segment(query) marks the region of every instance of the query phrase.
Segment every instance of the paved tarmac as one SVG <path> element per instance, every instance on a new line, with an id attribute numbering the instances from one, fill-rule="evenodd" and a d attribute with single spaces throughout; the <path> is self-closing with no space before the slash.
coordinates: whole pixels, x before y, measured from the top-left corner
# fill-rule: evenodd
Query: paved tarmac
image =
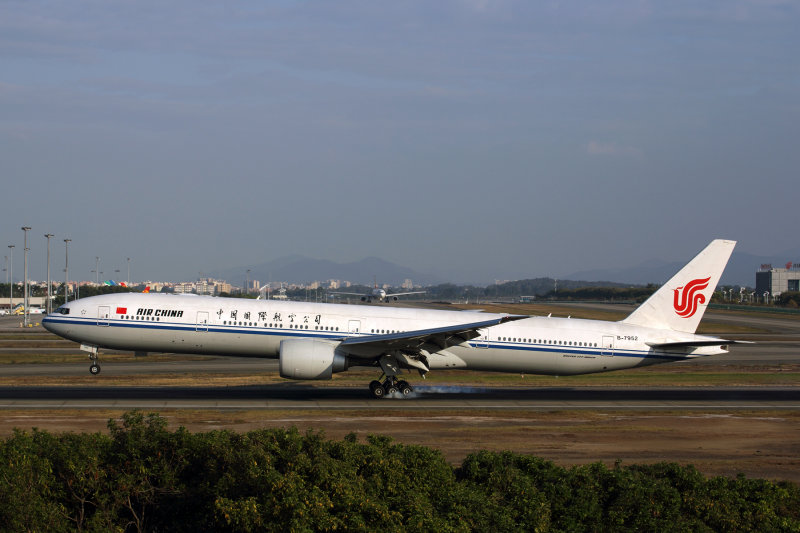
<path id="1" fill-rule="evenodd" d="M 278 362 L 274 359 L 211 356 L 203 357 L 191 357 L 171 356 L 166 361 L 164 355 L 152 354 L 132 362 L 104 361 L 102 351 L 100 357 L 102 369 L 101 376 L 110 375 L 197 373 L 218 373 L 251 374 L 255 372 L 278 372 Z M 712 365 L 764 366 L 800 364 L 800 342 L 788 340 L 763 340 L 751 345 L 731 345 L 731 353 L 666 364 L 675 365 L 705 366 Z M 74 363 L 36 363 L 0 365 L 0 376 L 67 376 L 88 374 L 89 363 L 86 354 L 77 350 L 75 354 Z M 51 348 L 30 348 L 29 351 L 14 350 L 15 353 L 35 353 L 40 350 L 49 353 L 60 353 Z"/>
<path id="2" fill-rule="evenodd" d="M 800 388 L 782 387 L 725 387 L 640 388 L 628 387 L 525 388 L 441 386 L 418 386 L 411 397 L 373 400 L 366 388 L 348 387 L 316 387 L 303 384 L 281 383 L 273 385 L 227 387 L 0 387 L 0 409 L 198 409 L 359 410 L 378 410 L 394 408 L 427 410 L 490 411 L 524 410 L 528 411 L 581 410 L 645 410 L 649 411 L 694 410 L 800 410 Z"/>
<path id="3" fill-rule="evenodd" d="M 140 387 L 116 386 L 0 387 L 0 409 L 7 409 L 167 409 L 364 410 L 404 409 L 478 411 L 523 410 L 555 411 L 572 410 L 644 410 L 651 411 L 692 410 L 800 410 L 800 388 L 784 387 L 700 387 L 658 388 L 620 387 L 530 388 L 443 386 L 417 386 L 411 397 L 376 400 L 371 398 L 366 388 L 325 386 L 321 387 L 292 383 L 280 383 L 270 385 L 215 387 Z"/>

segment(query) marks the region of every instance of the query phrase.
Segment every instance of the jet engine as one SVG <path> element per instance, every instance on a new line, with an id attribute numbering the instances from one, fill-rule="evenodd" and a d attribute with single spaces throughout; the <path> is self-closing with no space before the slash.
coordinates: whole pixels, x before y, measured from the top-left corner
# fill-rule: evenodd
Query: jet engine
<path id="1" fill-rule="evenodd" d="M 281 377 L 300 380 L 326 380 L 331 379 L 332 373 L 344 371 L 348 368 L 348 360 L 345 355 L 337 352 L 337 343 L 306 339 L 293 339 L 280 341 L 279 358 L 279 371 Z"/>

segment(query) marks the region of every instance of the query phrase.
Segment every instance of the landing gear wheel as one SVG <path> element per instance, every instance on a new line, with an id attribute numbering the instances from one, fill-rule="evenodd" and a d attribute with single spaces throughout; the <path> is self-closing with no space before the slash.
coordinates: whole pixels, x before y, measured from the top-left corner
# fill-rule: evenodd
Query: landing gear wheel
<path id="1" fill-rule="evenodd" d="M 373 395 L 376 399 L 380 399 L 384 397 L 385 395 L 385 391 L 383 387 L 379 382 L 378 386 L 374 388 L 373 388 L 371 383 L 370 388 Z"/>
<path id="2" fill-rule="evenodd" d="M 381 383 L 377 380 L 374 380 L 370 382 L 369 387 L 371 393 L 374 394 L 376 389 L 382 387 Z"/>
<path id="3" fill-rule="evenodd" d="M 383 387 L 387 396 L 392 396 L 398 393 L 398 388 L 396 384 L 391 382 L 387 382 Z"/>
<path id="4" fill-rule="evenodd" d="M 397 389 L 398 388 L 400 393 L 404 396 L 409 396 L 413 391 L 413 389 L 408 382 L 404 381 L 400 381 L 397 385 Z"/>
<path id="5" fill-rule="evenodd" d="M 93 363 L 90 367 L 90 373 L 93 375 L 97 375 L 99 374 L 101 369 L 99 365 L 95 363 Z"/>

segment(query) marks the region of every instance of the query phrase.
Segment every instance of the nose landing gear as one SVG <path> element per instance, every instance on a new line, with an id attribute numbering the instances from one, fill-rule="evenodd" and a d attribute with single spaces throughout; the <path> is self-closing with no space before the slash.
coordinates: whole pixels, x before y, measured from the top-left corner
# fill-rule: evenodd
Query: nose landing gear
<path id="1" fill-rule="evenodd" d="M 86 345 L 82 344 L 80 349 L 88 352 L 88 356 L 91 362 L 89 370 L 92 375 L 98 375 L 101 369 L 98 360 L 98 355 L 99 351 L 97 346 L 90 345 Z"/>

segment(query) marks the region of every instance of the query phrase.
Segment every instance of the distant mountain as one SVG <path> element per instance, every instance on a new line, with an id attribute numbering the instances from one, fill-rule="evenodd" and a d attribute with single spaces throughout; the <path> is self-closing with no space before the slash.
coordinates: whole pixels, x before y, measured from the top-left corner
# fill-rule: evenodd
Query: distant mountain
<path id="1" fill-rule="evenodd" d="M 649 283 L 662 284 L 667 281 L 684 266 L 686 262 L 670 262 L 651 260 L 634 267 L 624 268 L 586 270 L 570 274 L 564 277 L 570 279 L 597 280 L 636 284 L 645 284 Z M 722 277 L 720 284 L 755 287 L 755 274 L 760 268 L 762 264 L 771 264 L 776 268 L 784 266 L 786 262 L 791 260 L 800 262 L 800 252 L 785 252 L 779 255 L 763 256 L 734 251 Z"/>
<path id="2" fill-rule="evenodd" d="M 445 275 L 438 276 L 424 273 L 374 257 L 369 257 L 349 263 L 339 263 L 327 260 L 310 258 L 299 255 L 289 255 L 262 264 L 237 267 L 207 273 L 212 277 L 225 280 L 237 286 L 243 285 L 247 269 L 251 269 L 250 278 L 265 283 L 270 280 L 277 282 L 304 283 L 334 279 L 346 280 L 358 284 L 371 285 L 375 278 L 379 284 L 387 283 L 398 287 L 405 279 L 411 279 L 415 284 L 430 285 L 453 281 Z M 685 261 L 673 262 L 650 260 L 633 267 L 610 269 L 595 269 L 576 272 L 559 277 L 559 286 L 565 286 L 562 280 L 580 280 L 609 282 L 622 284 L 643 285 L 650 283 L 663 284 L 685 265 L 689 258 Z M 800 249 L 767 256 L 734 251 L 722 277 L 721 284 L 755 287 L 755 274 L 762 264 L 771 264 L 776 267 L 783 267 L 788 260 L 800 263 Z"/>
<path id="3" fill-rule="evenodd" d="M 380 285 L 386 283 L 398 286 L 406 279 L 410 279 L 416 284 L 430 284 L 439 282 L 436 278 L 376 257 L 369 257 L 350 263 L 339 263 L 322 259 L 315 259 L 297 255 L 292 255 L 273 260 L 262 264 L 237 267 L 209 273 L 211 277 L 226 280 L 232 284 L 241 286 L 245 282 L 247 268 L 251 270 L 249 277 L 264 283 L 270 280 L 275 282 L 306 283 L 331 279 L 345 280 L 371 286 L 375 278 Z"/>

